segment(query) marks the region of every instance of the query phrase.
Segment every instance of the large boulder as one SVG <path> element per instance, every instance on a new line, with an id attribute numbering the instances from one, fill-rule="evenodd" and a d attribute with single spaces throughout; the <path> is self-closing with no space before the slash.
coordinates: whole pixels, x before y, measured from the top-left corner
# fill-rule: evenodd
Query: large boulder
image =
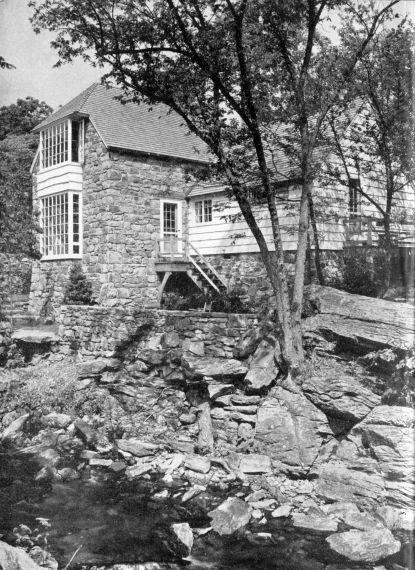
<path id="1" fill-rule="evenodd" d="M 230 497 L 215 509 L 207 514 L 212 520 L 212 529 L 222 535 L 227 535 L 231 534 L 248 523 L 251 517 L 252 509 L 249 504 L 242 500 L 235 497 Z"/>
<path id="2" fill-rule="evenodd" d="M 82 379 L 94 377 L 99 377 L 106 371 L 114 371 L 118 370 L 121 366 L 121 361 L 117 359 L 113 358 L 114 359 L 97 359 L 89 361 L 82 362 L 77 364 L 77 371 L 78 379 Z"/>
<path id="3" fill-rule="evenodd" d="M 243 378 L 247 372 L 247 367 L 241 362 L 235 359 L 231 359 L 210 357 L 202 357 L 196 358 L 185 354 L 182 358 L 182 364 L 188 376 L 189 377 L 194 380 L 200 380 L 206 377 L 210 378 L 216 381 L 222 381 L 237 380 Z"/>
<path id="4" fill-rule="evenodd" d="M 279 368 L 275 360 L 275 343 L 270 340 L 262 340 L 255 352 L 252 359 L 248 372 L 245 377 L 244 382 L 248 392 L 260 392 L 269 387 L 275 380 L 279 372 Z"/>
<path id="5" fill-rule="evenodd" d="M 343 533 L 333 534 L 326 539 L 332 550 L 353 561 L 372 563 L 399 552 L 401 545 L 399 541 L 395 540 L 391 532 L 385 528 L 381 528 L 368 531 L 351 530 Z"/>
<path id="6" fill-rule="evenodd" d="M 305 381 L 302 386 L 303 391 L 310 400 L 320 409 L 328 415 L 333 417 L 356 422 L 361 420 L 376 406 L 380 404 L 380 397 L 362 383 L 358 378 L 350 376 L 331 376 L 323 375 L 313 376 Z"/>
<path id="7" fill-rule="evenodd" d="M 40 566 L 34 562 L 26 552 L 20 548 L 13 547 L 2 541 L 0 541 L 0 570 L 42 570 Z"/>
<path id="8" fill-rule="evenodd" d="M 332 435 L 326 416 L 305 397 L 292 382 L 286 381 L 283 386 L 276 387 L 260 406 L 258 409 L 255 439 L 259 446 L 259 450 L 271 457 L 274 469 L 281 472 L 287 472 L 298 475 L 308 471 L 316 459 L 320 449 L 327 437 Z"/>

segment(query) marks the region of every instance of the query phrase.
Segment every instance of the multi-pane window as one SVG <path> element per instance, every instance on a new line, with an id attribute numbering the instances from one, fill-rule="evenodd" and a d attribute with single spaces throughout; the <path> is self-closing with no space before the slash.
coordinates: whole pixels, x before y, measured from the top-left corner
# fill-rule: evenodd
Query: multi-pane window
<path id="1" fill-rule="evenodd" d="M 360 214 L 361 205 L 360 194 L 358 189 L 359 187 L 359 181 L 356 179 L 351 179 L 349 182 L 349 214 Z"/>
<path id="2" fill-rule="evenodd" d="M 72 192 L 66 192 L 48 196 L 41 199 L 41 222 L 43 230 L 42 243 L 42 253 L 44 257 L 66 257 L 81 254 L 81 223 L 80 200 L 80 194 Z"/>
<path id="3" fill-rule="evenodd" d="M 166 201 L 163 205 L 163 232 L 165 236 L 170 235 L 177 236 L 177 204 L 173 203 L 166 203 Z"/>
<path id="4" fill-rule="evenodd" d="M 212 202 L 211 198 L 206 200 L 196 201 L 195 204 L 195 217 L 197 223 L 206 223 L 212 221 Z"/>
<path id="5" fill-rule="evenodd" d="M 65 162 L 69 161 L 68 146 L 68 121 L 51 127 L 41 132 L 41 153 L 42 167 L 45 168 Z"/>
<path id="6" fill-rule="evenodd" d="M 84 129 L 83 122 L 68 119 L 58 124 L 49 127 L 41 132 L 40 159 L 40 168 L 42 169 L 68 162 L 82 162 L 83 158 L 83 135 Z"/>

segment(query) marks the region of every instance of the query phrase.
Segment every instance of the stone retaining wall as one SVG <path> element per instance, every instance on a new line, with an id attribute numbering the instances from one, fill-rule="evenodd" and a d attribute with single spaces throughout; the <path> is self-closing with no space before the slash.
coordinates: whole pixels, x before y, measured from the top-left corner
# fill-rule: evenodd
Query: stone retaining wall
<path id="1" fill-rule="evenodd" d="M 150 326 L 152 337 L 173 331 L 177 332 L 181 341 L 188 339 L 196 339 L 204 341 L 204 348 L 206 355 L 225 357 L 232 357 L 232 350 L 237 338 L 258 323 L 256 315 L 245 314 L 208 313 L 195 311 L 171 311 L 154 309 L 146 311 L 136 311 L 126 308 L 114 307 L 62 305 L 59 316 L 59 335 L 64 345 L 68 345 L 77 350 L 82 357 L 113 357 L 119 348 L 133 338 L 142 327 Z"/>

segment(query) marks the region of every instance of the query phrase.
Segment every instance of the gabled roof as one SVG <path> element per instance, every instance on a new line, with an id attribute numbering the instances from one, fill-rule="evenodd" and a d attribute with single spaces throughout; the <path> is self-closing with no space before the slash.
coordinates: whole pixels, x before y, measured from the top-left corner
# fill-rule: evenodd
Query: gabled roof
<path id="1" fill-rule="evenodd" d="M 94 83 L 79 95 L 53 113 L 33 130 L 37 132 L 49 125 L 66 117 L 77 115 L 89 117 L 102 139 L 107 148 L 111 148 L 169 157 L 192 161 L 209 162 L 208 149 L 202 141 L 189 131 L 180 116 L 170 110 L 166 105 L 160 104 L 151 107 L 143 103 L 139 104 L 131 102 L 122 104 L 118 98 L 122 95 L 122 89 L 108 88 L 98 83 Z"/>

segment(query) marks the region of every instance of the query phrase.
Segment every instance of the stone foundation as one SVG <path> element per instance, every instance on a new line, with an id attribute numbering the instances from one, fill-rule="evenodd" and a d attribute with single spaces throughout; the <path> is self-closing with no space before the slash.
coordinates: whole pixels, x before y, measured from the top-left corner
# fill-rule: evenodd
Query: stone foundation
<path id="1" fill-rule="evenodd" d="M 234 344 L 239 337 L 258 323 L 256 315 L 244 314 L 209 313 L 194 311 L 169 311 L 152 309 L 147 311 L 135 311 L 127 308 L 113 307 L 63 305 L 60 310 L 59 319 L 59 335 L 63 344 L 77 350 L 81 357 L 112 357 L 141 330 L 151 327 L 151 335 L 156 336 L 175 331 L 181 341 L 195 338 L 204 342 L 204 349 L 207 356 L 232 357 Z"/>
<path id="2" fill-rule="evenodd" d="M 70 269 L 74 261 L 70 260 L 61 260 L 57 261 L 38 261 L 33 264 L 29 311 L 33 314 L 45 318 L 55 318 L 59 306 L 63 303 L 64 293 L 68 282 Z"/>

